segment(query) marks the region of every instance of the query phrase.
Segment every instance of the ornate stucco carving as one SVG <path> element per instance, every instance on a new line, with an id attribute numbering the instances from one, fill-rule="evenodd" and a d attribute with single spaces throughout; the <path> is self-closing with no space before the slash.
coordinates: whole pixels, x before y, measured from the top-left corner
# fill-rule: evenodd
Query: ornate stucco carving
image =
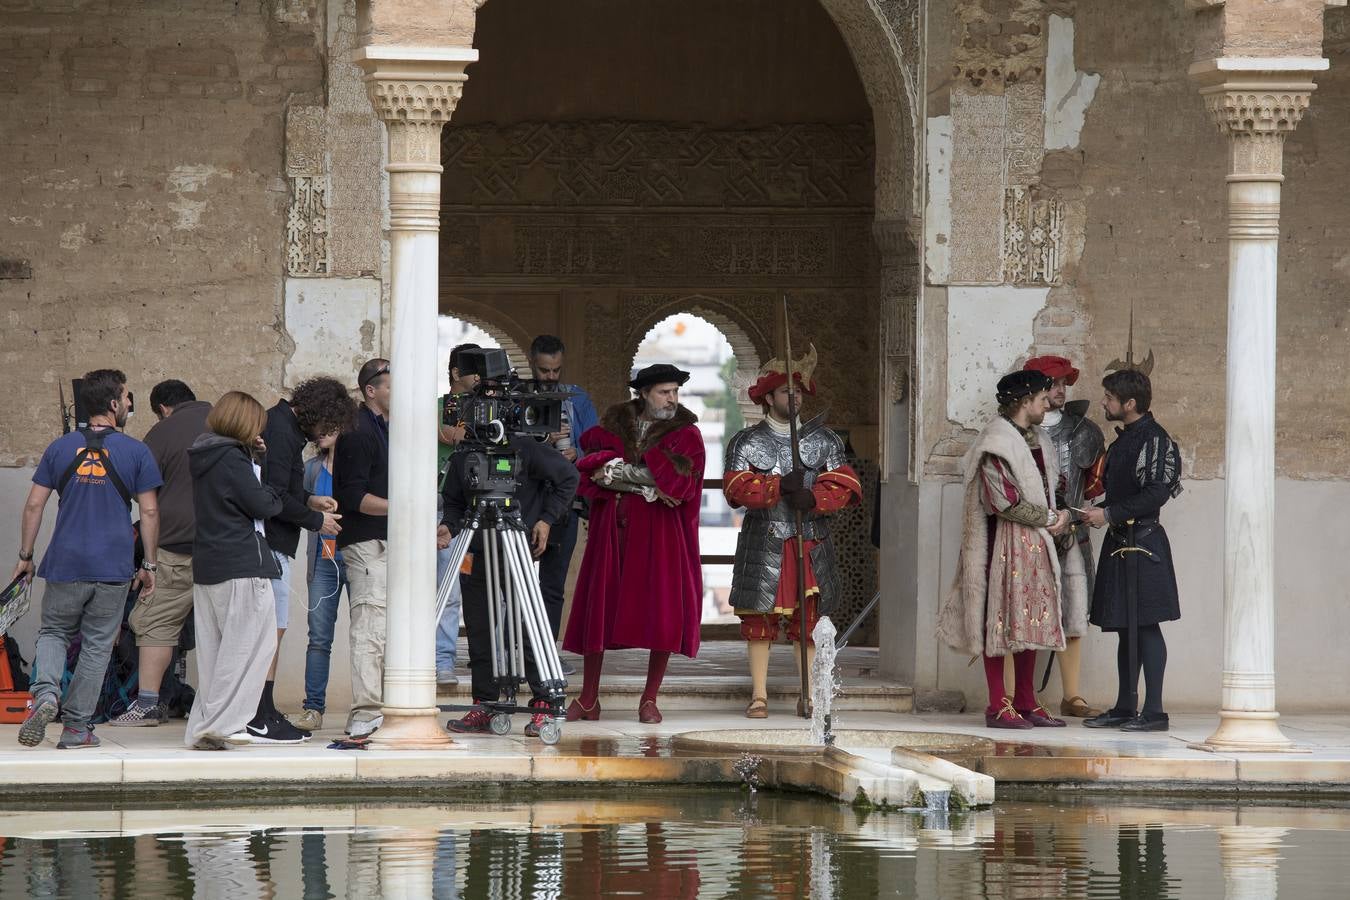
<path id="1" fill-rule="evenodd" d="M 478 125 L 447 128 L 443 141 L 446 205 L 485 207 L 541 206 L 642 208 L 701 207 L 736 209 L 782 205 L 809 209 L 870 207 L 872 202 L 872 134 L 868 125 L 791 124 L 749 129 L 717 129 L 682 123 L 604 121 L 579 123 L 528 123 L 499 127 Z"/>
<path id="2" fill-rule="evenodd" d="M 294 276 L 328 275 L 330 269 L 327 235 L 329 231 L 327 193 L 327 178 L 323 175 L 300 175 L 289 178 L 290 195 L 288 205 L 286 232 L 286 250 L 287 274 Z"/>
<path id="3" fill-rule="evenodd" d="M 1005 283 L 1019 285 L 1051 285 L 1059 282 L 1064 241 L 1064 203 L 1057 195 L 1034 197 L 1028 186 L 1014 186 L 1006 189 L 1003 213 L 1003 271 Z"/>

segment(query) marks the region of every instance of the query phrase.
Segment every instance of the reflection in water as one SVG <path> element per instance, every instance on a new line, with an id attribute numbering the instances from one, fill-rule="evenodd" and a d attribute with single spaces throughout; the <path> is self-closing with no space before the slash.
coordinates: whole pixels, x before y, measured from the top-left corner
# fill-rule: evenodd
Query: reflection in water
<path id="1" fill-rule="evenodd" d="M 708 897 L 753 900 L 808 896 L 832 900 L 879 896 L 1120 897 L 1153 900 L 1172 897 L 1274 898 L 1278 885 L 1290 896 L 1338 896 L 1350 875 L 1350 814 L 1334 809 L 1157 808 L 1005 803 L 975 814 L 953 812 L 942 820 L 920 814 L 865 814 L 833 803 L 790 796 L 644 788 L 640 796 L 464 804 L 43 812 L 0 812 L 0 866 L 0 897 L 111 898 L 409 898 L 440 900 L 547 900 L 623 896 L 654 900 Z M 1280 865 L 1296 852 L 1299 864 Z"/>

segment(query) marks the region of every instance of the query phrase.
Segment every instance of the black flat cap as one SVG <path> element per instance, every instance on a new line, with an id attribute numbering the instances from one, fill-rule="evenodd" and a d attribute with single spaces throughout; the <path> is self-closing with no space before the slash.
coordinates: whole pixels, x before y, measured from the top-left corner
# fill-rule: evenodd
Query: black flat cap
<path id="1" fill-rule="evenodd" d="M 1008 403 L 1041 391 L 1050 390 L 1053 385 L 1053 380 L 1041 372 L 1033 370 L 1021 370 L 1006 375 L 998 381 L 996 398 L 998 403 L 1003 404 Z"/>
<path id="2" fill-rule="evenodd" d="M 629 384 L 630 388 L 636 391 L 658 384 L 671 383 L 684 384 L 691 378 L 690 373 L 681 370 L 675 366 L 663 363 L 648 366 L 638 371 Z"/>

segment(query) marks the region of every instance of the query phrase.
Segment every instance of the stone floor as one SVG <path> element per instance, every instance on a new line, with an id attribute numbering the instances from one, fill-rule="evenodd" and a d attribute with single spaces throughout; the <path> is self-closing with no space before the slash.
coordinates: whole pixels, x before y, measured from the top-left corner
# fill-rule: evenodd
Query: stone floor
<path id="1" fill-rule="evenodd" d="M 607 713 L 600 722 L 566 724 L 562 742 L 551 748 L 519 734 L 524 717 L 518 717 L 511 735 L 457 737 L 456 749 L 443 751 L 344 751 L 326 748 L 330 741 L 341 736 L 339 719 L 304 746 L 244 747 L 224 753 L 192 752 L 182 747 L 183 722 L 139 729 L 97 728 L 104 745 L 95 750 L 61 751 L 53 746 L 59 727 L 51 727 L 48 742 L 32 750 L 17 745 L 17 726 L 0 726 L 0 783 L 29 786 L 47 785 L 61 792 L 98 787 L 134 793 L 137 785 L 172 783 L 207 788 L 240 783 L 362 783 L 375 784 L 473 781 L 516 782 L 685 782 L 731 780 L 732 752 L 723 761 L 684 757 L 672 751 L 671 736 L 688 731 L 806 727 L 783 709 L 767 720 L 752 721 L 733 710 L 694 711 L 672 709 L 661 726 L 642 726 L 631 712 Z M 1215 754 L 1190 748 L 1214 730 L 1214 715 L 1174 715 L 1171 733 L 1134 736 L 1083 729 L 1080 725 L 1014 733 L 988 731 L 975 715 L 922 715 L 867 711 L 842 711 L 837 728 L 960 733 L 994 740 L 980 755 L 979 768 L 1005 786 L 1099 787 L 1234 792 L 1261 791 L 1350 791 L 1350 715 L 1287 716 L 1281 723 L 1303 752 L 1287 754 Z"/>

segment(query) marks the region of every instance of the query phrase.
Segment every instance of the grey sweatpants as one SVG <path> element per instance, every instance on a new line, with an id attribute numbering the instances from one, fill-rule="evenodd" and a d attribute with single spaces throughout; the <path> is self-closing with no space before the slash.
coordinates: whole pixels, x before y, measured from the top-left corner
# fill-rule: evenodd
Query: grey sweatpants
<path id="1" fill-rule="evenodd" d="M 37 636 L 35 656 L 35 676 L 30 687 L 35 703 L 44 696 L 60 702 L 62 680 L 66 667 L 68 646 L 78 632 L 81 636 L 81 650 L 62 708 L 63 724 L 75 730 L 85 730 L 94 712 L 103 686 L 113 644 L 121 624 L 130 583 L 74 582 L 48 582 L 43 596 L 40 627 Z"/>
<path id="2" fill-rule="evenodd" d="M 198 677 L 198 688 L 186 729 L 185 744 L 190 748 L 203 738 L 224 739 L 242 730 L 254 716 L 276 646 L 276 611 L 271 581 L 260 578 L 232 580 L 213 585 L 196 584 L 193 589 Z"/>

